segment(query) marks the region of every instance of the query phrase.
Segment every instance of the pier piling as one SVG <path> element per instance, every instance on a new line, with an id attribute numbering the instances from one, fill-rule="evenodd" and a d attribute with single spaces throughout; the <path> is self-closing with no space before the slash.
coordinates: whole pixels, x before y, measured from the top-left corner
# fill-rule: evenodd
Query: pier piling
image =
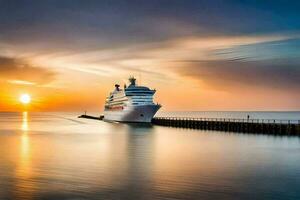
<path id="1" fill-rule="evenodd" d="M 209 118 L 189 118 L 167 117 L 155 117 L 152 121 L 153 124 L 164 126 L 184 128 L 221 131 L 232 132 L 248 133 L 263 134 L 286 135 L 295 135 L 300 136 L 300 120 L 285 120 L 261 119 L 263 120 L 255 119 L 231 119 Z"/>

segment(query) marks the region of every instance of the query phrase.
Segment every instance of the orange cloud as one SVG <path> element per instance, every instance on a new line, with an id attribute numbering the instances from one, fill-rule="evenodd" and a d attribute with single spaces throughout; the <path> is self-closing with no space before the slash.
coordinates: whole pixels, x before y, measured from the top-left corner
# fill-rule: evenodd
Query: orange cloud
<path id="1" fill-rule="evenodd" d="M 0 56 L 0 79 L 8 80 L 9 83 L 18 84 L 32 85 L 36 84 L 40 84 L 40 85 L 48 83 L 54 80 L 55 73 L 52 71 L 48 70 L 44 68 L 38 67 L 33 66 L 21 59 L 19 59 L 7 57 Z"/>

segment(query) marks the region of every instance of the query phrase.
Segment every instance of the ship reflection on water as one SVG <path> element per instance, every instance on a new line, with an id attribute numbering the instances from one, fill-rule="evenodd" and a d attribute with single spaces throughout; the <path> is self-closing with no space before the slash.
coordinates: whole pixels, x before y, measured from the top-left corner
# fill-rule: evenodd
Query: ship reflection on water
<path id="1" fill-rule="evenodd" d="M 113 123 L 74 118 L 75 114 L 66 114 L 16 113 L 0 113 L 0 199 L 127 199 L 276 199 L 298 199 L 300 195 L 296 190 L 300 185 L 300 174 L 298 169 L 300 165 L 299 139 L 294 137 L 280 137 L 222 133 L 218 132 L 180 129 L 148 125 Z"/>

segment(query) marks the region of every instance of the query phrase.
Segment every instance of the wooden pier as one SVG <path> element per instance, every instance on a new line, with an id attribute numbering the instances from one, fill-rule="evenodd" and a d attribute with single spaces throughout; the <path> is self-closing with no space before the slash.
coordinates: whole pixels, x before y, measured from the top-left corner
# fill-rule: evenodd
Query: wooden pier
<path id="1" fill-rule="evenodd" d="M 84 118 L 98 120 L 103 120 L 104 116 L 102 115 L 95 117 L 97 116 L 93 116 L 84 114 L 77 117 L 80 118 Z"/>
<path id="2" fill-rule="evenodd" d="M 278 120 L 256 119 L 234 119 L 212 118 L 189 118 L 167 117 L 155 117 L 152 121 L 153 124 L 164 126 L 186 128 L 208 130 L 224 131 L 229 132 L 252 133 L 262 134 L 285 135 L 295 135 L 300 136 L 300 120 Z"/>
<path id="3" fill-rule="evenodd" d="M 172 127 L 187 128 L 205 130 L 210 130 L 230 132 L 249 133 L 263 134 L 282 135 L 289 135 L 300 136 L 300 120 L 285 120 L 263 119 L 241 119 L 219 118 L 189 118 L 167 117 L 156 117 L 152 119 L 152 123 L 156 125 L 167 126 Z M 98 120 L 103 120 L 104 116 L 103 115 L 97 116 L 92 116 L 84 114 L 77 117 Z"/>

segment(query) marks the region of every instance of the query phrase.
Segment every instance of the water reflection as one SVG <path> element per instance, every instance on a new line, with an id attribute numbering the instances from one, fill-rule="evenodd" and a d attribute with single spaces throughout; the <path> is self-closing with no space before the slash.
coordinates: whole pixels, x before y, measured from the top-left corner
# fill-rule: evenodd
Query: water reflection
<path id="1" fill-rule="evenodd" d="M 24 200 L 43 199 L 143 199 L 262 199 L 267 196 L 271 199 L 300 199 L 300 194 L 295 192 L 300 185 L 300 173 L 299 169 L 300 161 L 299 140 L 291 137 L 274 138 L 265 136 L 232 134 L 209 131 L 204 131 L 154 126 L 147 124 L 122 124 L 72 118 L 69 121 L 69 116 L 59 117 L 30 113 L 23 113 L 14 116 L 10 122 L 0 122 L 0 199 L 20 199 Z M 3 123 L 8 127 L 14 127 L 13 131 L 4 129 Z M 82 120 L 80 124 L 76 122 Z"/>
<path id="2" fill-rule="evenodd" d="M 27 132 L 29 128 L 28 127 L 28 112 L 26 111 L 25 110 L 22 114 L 22 122 L 21 131 L 22 129 L 23 133 L 26 133 Z"/>
<path id="3" fill-rule="evenodd" d="M 124 199 L 152 199 L 152 195 L 149 191 L 153 191 L 153 168 L 152 168 L 154 160 L 153 157 L 154 143 L 153 136 L 154 129 L 152 125 L 148 123 L 142 124 L 133 124 L 135 123 L 126 125 L 127 143 L 127 157 L 128 161 L 127 182 L 124 188 Z"/>
<path id="4" fill-rule="evenodd" d="M 20 138 L 20 148 L 19 161 L 17 162 L 16 171 L 16 182 L 15 197 L 18 199 L 31 199 L 31 195 L 33 191 L 33 186 L 34 182 L 30 181 L 30 180 L 32 176 L 32 171 L 31 154 L 30 137 L 28 131 L 29 131 L 29 127 L 28 112 L 23 112 L 22 115 L 22 123 L 21 130 L 22 130 Z"/>

